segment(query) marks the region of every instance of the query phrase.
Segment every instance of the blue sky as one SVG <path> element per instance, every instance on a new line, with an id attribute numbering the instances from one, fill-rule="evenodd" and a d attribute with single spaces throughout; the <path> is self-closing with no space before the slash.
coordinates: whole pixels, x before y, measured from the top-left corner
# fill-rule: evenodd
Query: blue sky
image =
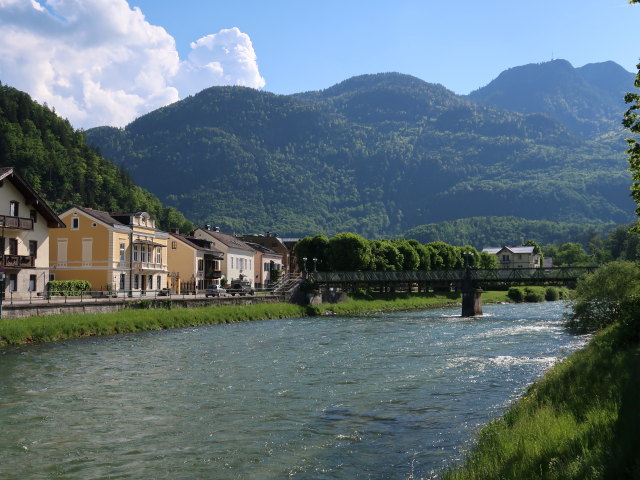
<path id="1" fill-rule="evenodd" d="M 503 69 L 562 57 L 577 67 L 589 63 L 613 60 L 633 73 L 640 58 L 640 46 L 633 41 L 640 16 L 640 5 L 628 5 L 626 0 L 495 0 L 479 1 L 409 0 L 380 1 L 340 0 L 247 0 L 240 2 L 213 0 L 0 0 L 0 81 L 30 93 L 34 99 L 48 104 L 77 127 L 87 128 L 100 125 L 123 126 L 140 115 L 214 85 L 242 85 L 283 94 L 326 88 L 354 75 L 394 71 L 414 75 L 428 82 L 439 83 L 462 95 L 491 82 Z"/>
<path id="2" fill-rule="evenodd" d="M 191 41 L 213 31 L 234 26 L 251 37 L 261 72 L 266 81 L 265 89 L 277 93 L 291 93 L 328 87 L 353 75 L 393 71 L 411 74 L 429 82 L 440 83 L 457 93 L 465 94 L 488 83 L 505 69 L 523 64 L 547 61 L 553 57 L 566 59 L 576 66 L 608 60 L 613 60 L 632 72 L 640 58 L 640 46 L 631 39 L 640 19 L 640 6 L 630 6 L 623 0 L 490 0 L 482 2 L 476 0 L 440 1 L 428 0 L 358 1 L 341 0 L 307 1 L 229 1 L 183 0 L 179 2 L 156 0 L 131 0 L 130 4 L 139 6 L 150 22 L 164 27 L 176 40 L 176 45 L 181 55 L 186 54 Z"/>

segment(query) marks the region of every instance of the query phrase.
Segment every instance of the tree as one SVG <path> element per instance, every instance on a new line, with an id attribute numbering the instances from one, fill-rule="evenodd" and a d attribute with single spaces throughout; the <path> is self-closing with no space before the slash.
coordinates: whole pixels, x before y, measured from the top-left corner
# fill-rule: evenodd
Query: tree
<path id="1" fill-rule="evenodd" d="M 357 271 L 366 270 L 371 265 L 371 249 L 368 241 L 359 235 L 352 233 L 339 233 L 330 239 L 328 245 L 328 261 L 330 270 L 337 271 Z"/>
<path id="2" fill-rule="evenodd" d="M 584 251 L 583 247 L 580 243 L 568 242 L 559 246 L 553 258 L 554 265 L 563 266 L 571 266 L 582 265 L 591 263 L 591 258 Z"/>
<path id="3" fill-rule="evenodd" d="M 313 267 L 320 271 L 326 271 L 328 266 L 327 261 L 327 254 L 329 242 L 329 239 L 324 235 L 319 234 L 312 237 L 308 236 L 303 238 L 296 244 L 295 249 L 296 260 L 301 271 L 312 266 L 311 264 L 304 265 L 304 258 L 312 261 L 313 257 L 317 259 L 316 263 Z"/>
<path id="4" fill-rule="evenodd" d="M 608 263 L 600 268 L 594 273 L 586 275 L 579 280 L 575 292 L 573 306 L 573 311 L 567 323 L 570 328 L 580 332 L 590 332 L 595 331 L 618 320 L 623 302 L 640 293 L 640 267 L 636 262 L 622 261 Z"/>
<path id="5" fill-rule="evenodd" d="M 484 269 L 494 269 L 498 267 L 498 260 L 496 256 L 487 252 L 481 252 L 479 258 L 479 268 Z"/>
<path id="6" fill-rule="evenodd" d="M 414 239 L 407 240 L 411 246 L 412 245 L 415 250 L 418 254 L 420 261 L 418 268 L 419 270 L 424 271 L 430 270 L 431 268 L 430 260 L 431 258 L 429 251 L 426 246 Z"/>
<path id="7" fill-rule="evenodd" d="M 375 240 L 370 242 L 371 252 L 371 269 L 375 271 L 392 271 L 401 270 L 404 261 L 404 257 L 392 242 L 384 240 Z"/>
<path id="8" fill-rule="evenodd" d="M 398 250 L 403 256 L 402 270 L 408 271 L 413 270 L 417 270 L 420 264 L 420 258 L 417 252 L 413 246 L 406 240 L 402 239 L 394 240 L 392 241 Z"/>
<path id="9" fill-rule="evenodd" d="M 637 139 L 631 138 L 626 139 L 630 148 L 626 151 L 629 156 L 630 170 L 632 174 L 633 183 L 631 189 L 633 198 L 637 206 L 636 210 L 636 214 L 640 216 L 640 144 Z M 625 102 L 631 104 L 625 113 L 622 122 L 625 127 L 635 134 L 640 134 L 640 93 L 628 93 L 625 97 Z M 636 89 L 640 89 L 640 62 L 637 66 L 638 70 L 634 84 Z M 640 0 L 630 0 L 630 3 L 640 3 Z"/>
<path id="10" fill-rule="evenodd" d="M 534 240 L 530 239 L 523 243 L 523 246 L 534 246 L 534 254 L 536 254 L 540 255 L 540 266 L 542 266 L 544 257 L 543 252 L 541 248 L 538 243 Z"/>

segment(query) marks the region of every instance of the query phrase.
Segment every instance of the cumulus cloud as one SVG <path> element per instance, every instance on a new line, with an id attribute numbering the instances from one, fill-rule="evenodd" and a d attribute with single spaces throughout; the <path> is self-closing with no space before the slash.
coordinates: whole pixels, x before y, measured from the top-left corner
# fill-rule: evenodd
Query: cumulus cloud
<path id="1" fill-rule="evenodd" d="M 0 81 L 24 91 L 40 102 L 46 102 L 76 127 L 87 128 L 100 125 L 124 126 L 136 117 L 212 85 L 234 84 L 260 88 L 265 84 L 258 70 L 256 57 L 249 36 L 234 28 L 204 37 L 191 44 L 192 50 L 187 59 L 181 62 L 173 38 L 161 27 L 149 24 L 138 7 L 132 9 L 124 0 L 0 0 Z"/>

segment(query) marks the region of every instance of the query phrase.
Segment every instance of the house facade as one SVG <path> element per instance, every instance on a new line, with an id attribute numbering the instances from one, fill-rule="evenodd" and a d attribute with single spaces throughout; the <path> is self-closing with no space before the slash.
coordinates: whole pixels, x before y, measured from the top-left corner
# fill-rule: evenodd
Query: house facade
<path id="1" fill-rule="evenodd" d="M 26 298 L 44 291 L 49 280 L 49 252 L 50 232 L 63 229 L 65 225 L 46 203 L 12 167 L 0 168 L 0 245 L 2 252 L 0 267 L 0 281 L 3 286 L 5 297 Z"/>
<path id="2" fill-rule="evenodd" d="M 283 260 L 282 255 L 268 248 L 253 242 L 244 242 L 254 249 L 254 283 L 257 288 L 265 288 L 274 283 L 281 277 L 283 269 Z"/>
<path id="3" fill-rule="evenodd" d="M 57 230 L 50 240 L 50 268 L 52 278 L 56 280 L 85 280 L 90 282 L 93 290 L 109 290 L 140 295 L 150 291 L 156 291 L 167 287 L 168 261 L 167 263 L 169 234 L 156 228 L 154 219 L 146 212 L 140 212 L 123 214 L 111 213 L 77 206 L 71 208 L 60 215 L 67 227 Z"/>
<path id="4" fill-rule="evenodd" d="M 245 235 L 237 237 L 247 243 L 255 243 L 267 248 L 281 256 L 282 273 L 285 275 L 290 272 L 296 271 L 297 269 L 293 247 L 297 243 L 297 239 L 289 239 L 290 249 L 285 242 L 285 241 L 274 234 L 268 232 L 265 234 L 259 234 Z"/>
<path id="5" fill-rule="evenodd" d="M 219 285 L 222 277 L 222 263 L 224 256 L 222 252 L 213 248 L 211 241 L 181 234 L 177 230 L 170 232 L 169 243 L 168 263 L 169 275 L 169 288 L 179 293 L 184 290 L 189 291 L 203 290 L 212 285 Z"/>
<path id="6" fill-rule="evenodd" d="M 220 232 L 217 228 L 212 229 L 208 226 L 204 228 L 198 228 L 193 234 L 194 238 L 210 241 L 213 249 L 223 252 L 223 259 L 221 263 L 221 271 L 222 277 L 229 283 L 235 280 L 246 280 L 250 281 L 251 285 L 255 287 L 254 258 L 255 251 L 243 241 L 233 235 Z"/>
<path id="7" fill-rule="evenodd" d="M 535 246 L 503 246 L 501 247 L 483 249 L 483 251 L 496 256 L 498 261 L 499 268 L 540 268 L 540 255 L 535 252 Z"/>

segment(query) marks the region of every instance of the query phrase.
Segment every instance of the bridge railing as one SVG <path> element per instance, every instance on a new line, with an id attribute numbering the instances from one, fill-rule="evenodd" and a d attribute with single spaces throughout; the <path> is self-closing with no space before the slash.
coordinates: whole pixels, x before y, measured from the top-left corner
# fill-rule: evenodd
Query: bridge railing
<path id="1" fill-rule="evenodd" d="M 454 269 L 452 270 L 407 271 L 386 271 L 332 272 L 308 272 L 307 278 L 318 283 L 329 284 L 348 283 L 397 282 L 459 282 L 463 280 L 466 269 Z M 531 281 L 567 282 L 574 281 L 588 273 L 592 273 L 596 267 L 555 267 L 553 268 L 523 268 L 501 269 L 480 269 L 470 268 L 469 273 L 474 281 L 516 283 Z"/>

